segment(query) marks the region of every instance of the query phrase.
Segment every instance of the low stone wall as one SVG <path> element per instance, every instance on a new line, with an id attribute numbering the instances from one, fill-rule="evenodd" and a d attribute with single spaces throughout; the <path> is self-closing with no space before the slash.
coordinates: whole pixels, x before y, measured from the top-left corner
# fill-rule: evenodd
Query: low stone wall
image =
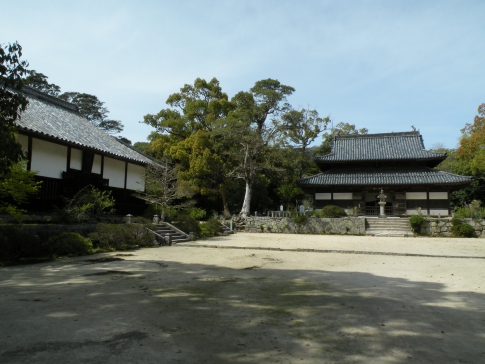
<path id="1" fill-rule="evenodd" d="M 451 232 L 451 218 L 443 218 L 439 219 L 428 219 L 428 222 L 424 223 L 421 228 L 421 235 L 440 236 L 454 236 Z M 473 227 L 475 231 L 475 236 L 481 238 L 485 238 L 485 220 L 476 220 L 468 218 L 460 219 L 465 223 L 467 223 Z"/>
<path id="2" fill-rule="evenodd" d="M 241 226 L 241 230 L 248 232 L 279 233 L 312 234 L 338 234 L 361 235 L 365 234 L 365 217 L 324 218 L 307 217 L 306 222 L 300 223 L 295 222 L 293 217 L 247 217 L 244 222 L 245 224 Z"/>

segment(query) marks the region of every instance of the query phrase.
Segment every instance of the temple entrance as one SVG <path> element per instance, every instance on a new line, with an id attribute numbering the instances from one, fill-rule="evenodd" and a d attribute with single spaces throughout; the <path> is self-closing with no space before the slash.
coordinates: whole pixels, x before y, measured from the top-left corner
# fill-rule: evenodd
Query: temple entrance
<path id="1" fill-rule="evenodd" d="M 362 212 L 367 216 L 379 216 L 380 212 L 379 199 L 376 197 L 380 194 L 377 190 L 376 192 L 370 192 L 365 193 L 365 211 Z M 385 210 L 386 216 L 393 216 L 393 211 L 392 198 L 388 193 L 386 201 Z"/>

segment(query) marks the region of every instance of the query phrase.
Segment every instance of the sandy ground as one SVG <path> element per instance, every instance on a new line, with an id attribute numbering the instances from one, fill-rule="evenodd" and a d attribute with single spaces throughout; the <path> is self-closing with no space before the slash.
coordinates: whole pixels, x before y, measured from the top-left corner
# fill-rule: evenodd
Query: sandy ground
<path id="1" fill-rule="evenodd" d="M 87 261 L 117 254 L 105 254 L 26 266 L 0 268 L 0 363 L 358 363 L 485 363 L 485 241 L 477 239 L 450 239 L 262 234 L 237 234 L 198 242 L 190 246 L 161 247 L 128 252 L 116 262 Z"/>

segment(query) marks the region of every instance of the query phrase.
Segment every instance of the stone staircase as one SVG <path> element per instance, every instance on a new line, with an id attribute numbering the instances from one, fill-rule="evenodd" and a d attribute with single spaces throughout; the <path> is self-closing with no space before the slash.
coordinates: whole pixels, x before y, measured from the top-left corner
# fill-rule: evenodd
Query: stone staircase
<path id="1" fill-rule="evenodd" d="M 366 235 L 379 236 L 395 236 L 397 237 L 414 236 L 408 218 L 366 218 Z"/>
<path id="2" fill-rule="evenodd" d="M 165 222 L 161 222 L 158 224 L 156 224 L 156 229 L 153 231 L 160 237 L 164 237 L 168 235 L 170 236 L 170 240 L 171 244 L 176 244 L 178 243 L 190 241 L 189 235 L 183 232 L 174 226 Z M 166 244 L 165 242 L 161 244 Z"/>

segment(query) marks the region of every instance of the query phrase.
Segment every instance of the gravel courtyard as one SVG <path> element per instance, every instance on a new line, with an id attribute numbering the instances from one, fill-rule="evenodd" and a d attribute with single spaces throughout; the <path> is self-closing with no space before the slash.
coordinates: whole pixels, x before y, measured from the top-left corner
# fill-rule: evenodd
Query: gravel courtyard
<path id="1" fill-rule="evenodd" d="M 0 268 L 0 363 L 369 363 L 485 363 L 485 239 L 471 239 L 261 234 L 239 233 L 189 244 L 75 258 L 33 265 Z"/>

